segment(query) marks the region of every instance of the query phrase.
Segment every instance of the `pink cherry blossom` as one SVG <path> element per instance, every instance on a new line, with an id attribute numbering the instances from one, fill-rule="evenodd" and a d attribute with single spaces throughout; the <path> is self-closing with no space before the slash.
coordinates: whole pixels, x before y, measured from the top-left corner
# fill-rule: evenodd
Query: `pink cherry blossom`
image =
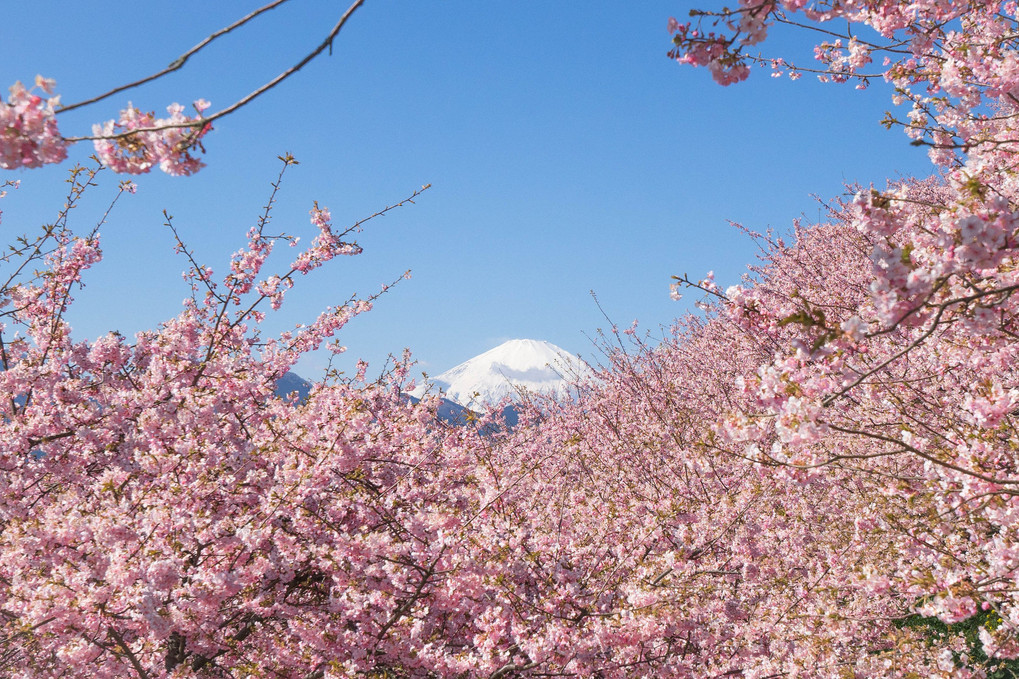
<path id="1" fill-rule="evenodd" d="M 54 114 L 60 100 L 59 96 L 42 97 L 25 88 L 20 81 L 10 87 L 10 96 L 6 102 L 0 101 L 0 169 L 35 168 L 50 163 L 62 162 L 67 156 L 67 144 L 60 135 Z M 34 85 L 47 95 L 53 95 L 55 84 L 53 80 L 37 76 Z"/>
<path id="2" fill-rule="evenodd" d="M 101 161 L 115 172 L 133 174 L 145 173 L 156 167 L 172 175 L 191 175 L 205 165 L 196 157 L 195 152 L 205 152 L 201 140 L 211 129 L 211 124 L 201 124 L 201 113 L 210 106 L 206 100 L 197 100 L 194 105 L 198 115 L 194 117 L 184 116 L 184 107 L 175 103 L 167 108 L 169 118 L 156 118 L 153 113 L 144 113 L 130 105 L 120 113 L 120 118 L 93 126 L 93 133 L 101 138 L 95 140 L 95 149 Z"/>

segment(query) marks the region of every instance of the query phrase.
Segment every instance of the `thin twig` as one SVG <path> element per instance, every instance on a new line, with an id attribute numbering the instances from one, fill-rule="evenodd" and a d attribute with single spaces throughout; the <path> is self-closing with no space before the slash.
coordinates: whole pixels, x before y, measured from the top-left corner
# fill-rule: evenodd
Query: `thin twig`
<path id="1" fill-rule="evenodd" d="M 55 112 L 59 114 L 101 101 L 113 95 L 139 86 L 155 80 L 182 68 L 189 58 L 218 38 L 232 31 L 265 12 L 275 8 L 289 0 L 274 0 L 268 4 L 257 9 L 230 25 L 215 32 L 177 58 L 167 67 L 161 71 L 136 81 L 115 88 L 92 98 L 61 107 Z"/>
<path id="2" fill-rule="evenodd" d="M 115 140 L 127 138 L 140 133 L 163 131 L 169 129 L 192 128 L 199 130 L 203 129 L 214 121 L 236 111 L 271 89 L 298 71 L 327 48 L 331 49 L 334 39 L 355 11 L 364 4 L 364 0 L 355 0 L 343 14 L 325 39 L 318 47 L 299 62 L 256 90 L 229 106 L 209 116 L 187 122 L 169 123 L 157 126 L 138 128 L 111 135 L 94 135 L 63 138 L 70 143 L 89 140 Z"/>

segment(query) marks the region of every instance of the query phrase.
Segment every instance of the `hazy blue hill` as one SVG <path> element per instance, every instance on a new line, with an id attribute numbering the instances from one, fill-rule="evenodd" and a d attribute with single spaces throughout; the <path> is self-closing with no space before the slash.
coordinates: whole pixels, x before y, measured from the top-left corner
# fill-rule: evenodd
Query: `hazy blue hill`
<path id="1" fill-rule="evenodd" d="M 467 423 L 472 416 L 476 417 L 477 413 L 449 399 L 441 398 L 436 414 L 438 419 L 451 425 L 462 425 Z M 293 372 L 288 372 L 277 381 L 275 390 L 276 396 L 285 397 L 296 391 L 300 400 L 306 398 L 310 392 L 312 383 Z M 507 405 L 502 412 L 506 424 L 511 427 L 516 426 L 518 419 L 518 415 L 514 405 Z M 404 397 L 411 403 L 418 403 L 420 399 L 405 393 Z"/>
<path id="2" fill-rule="evenodd" d="M 284 397 L 296 391 L 300 400 L 305 399 L 311 391 L 312 384 L 295 373 L 289 371 L 276 381 L 276 387 L 274 391 L 277 396 Z"/>

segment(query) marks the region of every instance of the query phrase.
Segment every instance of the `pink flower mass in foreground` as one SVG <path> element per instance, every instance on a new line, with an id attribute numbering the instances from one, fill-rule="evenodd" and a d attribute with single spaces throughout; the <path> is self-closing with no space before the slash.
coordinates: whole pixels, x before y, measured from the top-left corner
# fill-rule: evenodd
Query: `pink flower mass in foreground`
<path id="1" fill-rule="evenodd" d="M 202 114 L 209 106 L 209 101 L 199 100 L 194 103 L 197 116 L 186 116 L 182 105 L 172 104 L 167 109 L 170 117 L 157 119 L 153 113 L 143 113 L 130 105 L 121 111 L 118 119 L 93 126 L 95 151 L 101 161 L 114 172 L 132 174 L 145 173 L 156 167 L 171 175 L 191 175 L 205 165 L 194 155 L 196 151 L 205 152 L 200 140 L 211 128 L 211 123 L 202 123 Z M 34 89 L 28 91 L 20 81 L 10 87 L 10 96 L 7 102 L 0 101 L 0 169 L 33 168 L 64 161 L 73 142 L 60 135 L 55 114 L 60 111 L 60 97 L 54 94 L 55 80 L 36 76 Z M 45 98 L 33 92 L 37 89 L 50 97 Z"/>
<path id="2" fill-rule="evenodd" d="M 62 162 L 67 156 L 66 143 L 58 132 L 53 108 L 59 105 L 59 96 L 51 96 L 47 99 L 26 89 L 21 82 L 16 82 L 10 89 L 10 95 L 7 102 L 0 101 L 0 169 L 35 168 L 44 164 Z M 43 94 L 52 95 L 55 82 L 37 75 L 35 89 L 41 90 Z"/>
<path id="3" fill-rule="evenodd" d="M 198 116 L 193 118 L 184 115 L 184 107 L 174 103 L 167 108 L 169 118 L 156 118 L 153 113 L 143 113 L 129 104 L 127 109 L 122 111 L 118 120 L 94 125 L 93 132 L 97 137 L 95 144 L 96 153 L 102 162 L 114 172 L 133 174 L 145 173 L 156 167 L 171 175 L 191 175 L 205 165 L 192 154 L 196 150 L 204 152 L 201 142 L 202 137 L 211 129 L 211 124 L 194 126 L 209 103 L 203 99 L 193 103 Z"/>
<path id="4" fill-rule="evenodd" d="M 741 284 L 723 290 L 713 279 L 676 281 L 705 293 L 701 314 L 680 319 L 665 340 L 652 346 L 630 329 L 605 344 L 604 364 L 564 402 L 530 399 L 512 429 L 491 413 L 457 427 L 437 420 L 435 399 L 412 405 L 401 394 L 410 365 L 405 357 L 384 380 L 325 378 L 304 400 L 275 394 L 276 381 L 305 353 L 331 341 L 349 319 L 370 309 L 374 299 L 351 299 L 290 332 L 263 337 L 263 316 L 284 305 L 289 290 L 339 255 L 358 255 L 357 224 L 338 231 L 324 206 L 310 211 L 315 238 L 286 265 L 277 264 L 272 244 L 292 236 L 267 234 L 265 212 L 219 279 L 179 240 L 193 294 L 178 315 L 149 332 L 77 342 L 64 318 L 80 283 L 102 257 L 99 232 L 75 233 L 68 212 L 94 182 L 95 172 L 76 168 L 68 204 L 55 225 L 17 243 L 0 263 L 0 675 L 29 677 L 422 677 L 646 677 L 775 679 L 779 677 L 953 677 L 999 679 L 1019 673 L 1019 307 L 1019 189 L 1013 157 L 1019 108 L 1016 3 L 741 2 L 738 8 L 670 23 L 676 60 L 707 67 L 722 84 L 742 80 L 755 64 L 802 75 L 809 67 L 747 53 L 777 23 L 825 22 L 814 71 L 834 82 L 887 80 L 911 110 L 902 126 L 914 141 L 930 146 L 936 176 L 861 188 L 827 204 L 827 219 L 795 227 L 791 236 L 755 235 L 766 253 Z M 163 163 L 152 155 L 163 137 L 121 159 L 125 168 Z M 3 157 L 32 158 L 44 139 L 34 131 L 33 143 Z M 41 99 L 23 109 L 44 119 L 48 105 Z M 113 126 L 147 125 L 136 111 Z M 32 101 L 12 92 L 11 107 Z"/>

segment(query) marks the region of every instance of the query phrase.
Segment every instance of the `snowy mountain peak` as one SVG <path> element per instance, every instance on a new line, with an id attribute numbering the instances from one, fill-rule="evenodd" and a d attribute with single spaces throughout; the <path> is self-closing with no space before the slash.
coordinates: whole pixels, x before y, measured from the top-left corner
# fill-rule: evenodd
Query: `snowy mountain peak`
<path id="1" fill-rule="evenodd" d="M 566 396 L 570 378 L 587 372 L 586 366 L 577 358 L 550 342 L 526 339 L 509 340 L 496 347 L 429 379 L 410 393 L 418 398 L 427 391 L 443 393 L 447 399 L 468 407 L 484 404 L 494 404 L 506 397 L 517 398 L 521 391 Z"/>

